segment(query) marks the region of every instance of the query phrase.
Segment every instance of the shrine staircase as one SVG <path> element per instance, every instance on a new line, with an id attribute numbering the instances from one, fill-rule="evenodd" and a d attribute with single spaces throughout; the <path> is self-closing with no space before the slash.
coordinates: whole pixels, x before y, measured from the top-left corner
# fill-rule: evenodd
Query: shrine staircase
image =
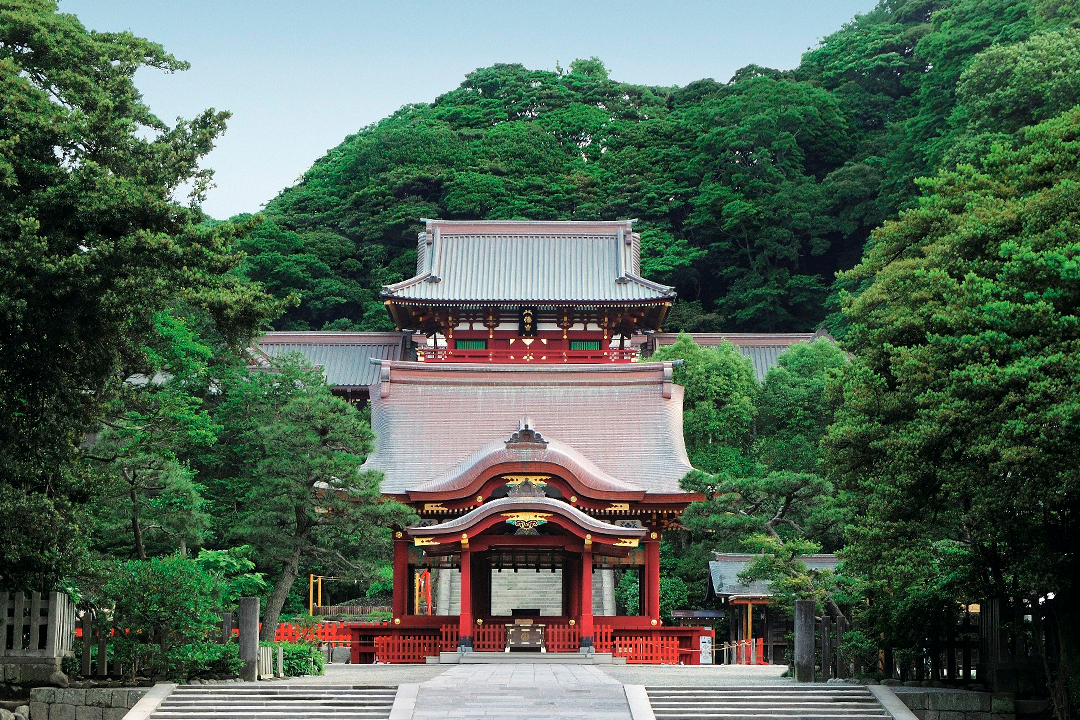
<path id="1" fill-rule="evenodd" d="M 296 718 L 346 720 L 384 720 L 388 718 L 396 696 L 396 688 L 341 685 L 293 685 L 281 683 L 259 683 L 204 686 L 179 686 L 153 711 L 148 720 L 292 720 Z"/>
<path id="2" fill-rule="evenodd" d="M 865 686 L 827 685 L 784 685 L 780 686 L 741 686 L 679 687 L 645 686 L 656 720 L 891 720 L 892 716 Z"/>

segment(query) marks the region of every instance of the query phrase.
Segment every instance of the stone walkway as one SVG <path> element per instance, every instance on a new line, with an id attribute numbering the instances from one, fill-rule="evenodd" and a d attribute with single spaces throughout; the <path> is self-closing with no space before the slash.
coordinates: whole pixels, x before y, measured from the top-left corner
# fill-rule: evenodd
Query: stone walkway
<path id="1" fill-rule="evenodd" d="M 437 677 L 420 684 L 413 716 L 414 720 L 431 720 L 453 718 L 515 718 L 533 720 L 632 720 L 622 684 L 593 665 L 547 665 L 517 664 L 512 665 L 461 665 L 452 667 Z"/>

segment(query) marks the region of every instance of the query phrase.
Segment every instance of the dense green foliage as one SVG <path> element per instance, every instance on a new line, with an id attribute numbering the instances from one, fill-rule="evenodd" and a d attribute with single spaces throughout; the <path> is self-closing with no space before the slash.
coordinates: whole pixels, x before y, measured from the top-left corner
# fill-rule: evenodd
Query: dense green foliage
<path id="1" fill-rule="evenodd" d="M 1080 109 L 1022 130 L 1019 142 L 998 144 L 974 165 L 963 165 L 927 181 L 920 205 L 876 231 L 865 260 L 848 276 L 866 290 L 845 300 L 844 312 L 851 326 L 846 343 L 856 356 L 842 382 L 842 404 L 827 441 L 832 476 L 845 491 L 851 516 L 845 553 L 850 567 L 868 581 L 866 617 L 898 647 L 918 647 L 933 621 L 947 622 L 957 599 L 999 598 L 1047 604 L 1059 622 L 1060 654 L 1049 647 L 1060 716 L 1068 716 L 1066 697 L 1080 698 L 1077 675 L 1080 635 L 1075 620 L 1080 601 L 1076 570 L 1080 513 L 1080 385 Z"/>
<path id="2" fill-rule="evenodd" d="M 872 229 L 915 201 L 915 178 L 972 157 L 992 142 L 1070 107 L 1077 100 L 1077 14 L 1071 4 L 1046 0 L 884 0 L 825 39 L 791 72 L 749 65 L 724 84 L 707 78 L 681 87 L 648 87 L 612 80 L 596 58 L 551 73 L 504 63 L 470 73 L 459 87 L 427 103 L 413 104 L 347 138 L 267 206 L 268 221 L 245 241 L 249 274 L 282 298 L 291 294 L 300 302 L 277 322 L 280 329 L 382 329 L 390 326 L 377 298 L 380 286 L 412 275 L 420 218 L 555 219 L 640 218 L 645 276 L 676 285 L 682 302 L 668 321 L 672 330 L 811 330 L 823 321 L 835 272 L 854 266 Z M 830 320 L 839 332 L 844 320 Z"/>
<path id="3" fill-rule="evenodd" d="M 675 370 L 675 380 L 685 388 L 684 432 L 690 457 L 698 470 L 683 479 L 684 488 L 704 494 L 705 501 L 692 504 L 681 518 L 689 533 L 682 548 L 669 546 L 670 558 L 662 565 L 666 571 L 694 581 L 711 551 L 762 552 L 762 561 L 750 569 L 753 576 L 775 581 L 779 596 L 809 597 L 832 604 L 833 577 L 815 578 L 798 558 L 823 550 L 837 550 L 842 544 L 840 515 L 833 486 L 824 475 L 819 445 L 836 411 L 825 390 L 847 364 L 846 356 L 829 338 L 794 345 L 785 352 L 759 385 L 748 360 L 729 342 L 714 348 L 700 348 L 685 334 L 677 342 L 658 351 L 652 359 L 683 361 Z"/>
<path id="4" fill-rule="evenodd" d="M 140 66 L 170 72 L 187 67 L 154 43 L 123 33 L 88 33 L 73 16 L 59 14 L 50 0 L 15 0 L 0 7 L 0 344 L 0 515 L 11 518 L 35 518 L 34 522 L 5 523 L 0 533 L 0 586 L 46 588 L 80 568 L 86 560 L 87 508 L 98 491 L 96 479 L 78 454 L 85 435 L 123 392 L 132 373 L 150 373 L 162 365 L 153 352 L 186 322 L 202 324 L 213 344 L 236 347 L 246 342 L 273 305 L 235 271 L 241 260 L 232 243 L 244 225 L 206 224 L 200 210 L 177 203 L 172 195 L 186 183 L 197 203 L 211 176 L 197 166 L 223 128 L 227 114 L 208 110 L 195 119 L 168 126 L 151 113 L 131 81 Z M 155 470 L 179 481 L 178 470 L 163 459 Z M 139 441 L 128 437 L 125 451 L 139 455 Z"/>
<path id="5" fill-rule="evenodd" d="M 220 379 L 220 399 L 214 415 L 222 427 L 219 442 L 198 461 L 214 509 L 214 534 L 223 545 L 251 544 L 262 568 L 273 578 L 273 587 L 264 609 L 264 640 L 271 641 L 288 594 L 303 567 L 319 560 L 324 567 L 364 579 L 377 573 L 379 561 L 389 556 L 389 528 L 406 522 L 410 516 L 404 506 L 382 500 L 376 475 L 359 471 L 373 438 L 366 421 L 355 407 L 332 395 L 320 371 L 312 368 L 298 356 L 284 358 L 271 372 L 251 373 L 242 369 Z"/>

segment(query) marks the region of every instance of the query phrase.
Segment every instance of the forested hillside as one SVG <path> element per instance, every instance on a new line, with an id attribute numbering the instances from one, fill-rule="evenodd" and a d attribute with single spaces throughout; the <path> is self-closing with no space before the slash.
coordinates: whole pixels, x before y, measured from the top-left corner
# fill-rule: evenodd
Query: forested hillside
<path id="1" fill-rule="evenodd" d="M 279 296 L 294 294 L 300 303 L 276 322 L 280 329 L 383 329 L 390 324 L 377 297 L 381 285 L 411 276 L 419 218 L 551 219 L 640 218 L 646 276 L 676 285 L 682 300 L 668 323 L 672 329 L 765 331 L 814 329 L 829 314 L 834 274 L 857 263 L 871 230 L 913 202 L 916 178 L 973 158 L 997 140 L 1073 106 L 1080 95 L 1080 37 L 1077 0 L 882 0 L 875 10 L 850 22 L 805 54 L 799 67 L 788 72 L 747 65 L 725 84 L 706 78 L 682 87 L 648 87 L 611 80 L 599 59 L 579 60 L 553 72 L 503 64 L 476 70 L 457 88 L 428 103 L 413 104 L 347 138 L 266 207 L 266 222 L 246 242 L 249 275 Z"/>

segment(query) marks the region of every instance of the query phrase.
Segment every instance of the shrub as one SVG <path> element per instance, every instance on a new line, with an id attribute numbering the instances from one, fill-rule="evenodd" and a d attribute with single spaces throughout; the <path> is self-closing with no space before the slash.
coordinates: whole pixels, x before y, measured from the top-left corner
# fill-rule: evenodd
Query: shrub
<path id="1" fill-rule="evenodd" d="M 195 561 L 177 555 L 167 557 L 125 562 L 118 566 L 103 589 L 113 608 L 112 625 L 123 631 L 114 638 L 114 654 L 131 673 L 182 677 L 202 666 L 193 659 L 200 655 L 210 657 L 215 651 L 194 649 L 205 644 L 219 620 L 220 600 L 223 594 L 220 582 Z M 214 662 L 225 657 L 218 656 Z"/>
<path id="2" fill-rule="evenodd" d="M 244 663 L 239 657 L 239 647 L 237 643 L 228 643 L 222 644 L 210 642 L 184 644 L 173 648 L 167 652 L 166 659 L 169 677 L 173 679 L 186 679 L 206 675 L 238 675 Z"/>
<path id="3" fill-rule="evenodd" d="M 304 643 L 260 643 L 264 647 L 281 647 L 283 651 L 283 668 L 285 676 L 294 677 L 305 675 L 323 675 L 325 671 L 325 658 L 316 646 Z"/>

